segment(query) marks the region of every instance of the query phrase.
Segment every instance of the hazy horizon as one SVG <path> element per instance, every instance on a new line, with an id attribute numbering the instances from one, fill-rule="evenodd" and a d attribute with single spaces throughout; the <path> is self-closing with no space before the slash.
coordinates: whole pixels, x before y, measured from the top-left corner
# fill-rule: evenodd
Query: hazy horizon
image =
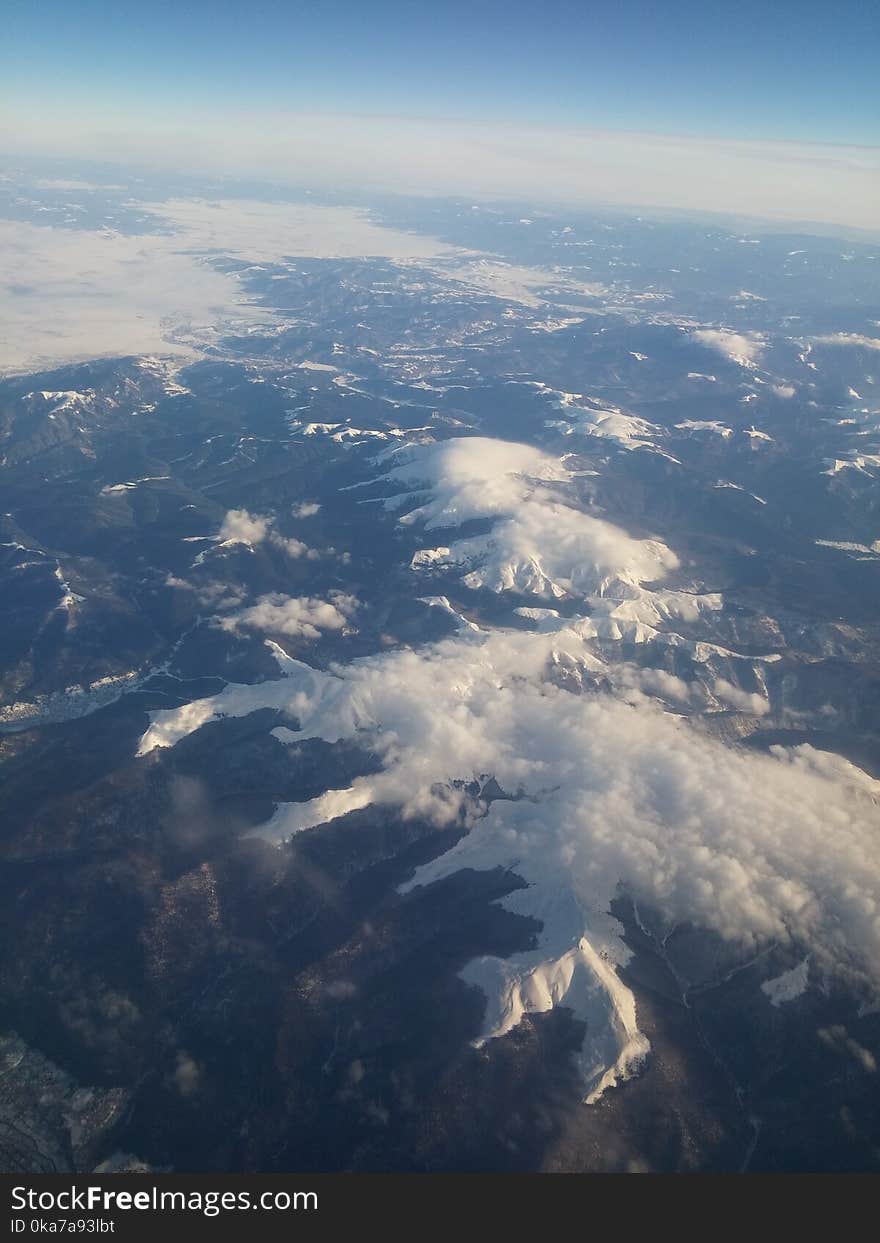
<path id="1" fill-rule="evenodd" d="M 261 3 L 244 14 L 236 4 L 195 2 L 182 12 L 163 2 L 149 7 L 92 0 L 71 10 L 53 0 L 32 9 L 20 6 L 7 17 L 6 121 L 0 121 L 0 156 L 89 160 L 330 190 L 503 198 L 553 206 L 617 206 L 639 210 L 725 213 L 735 216 L 874 231 L 880 213 L 880 106 L 874 80 L 880 17 L 856 2 L 833 12 L 816 4 L 729 7 L 678 0 L 660 8 L 633 0 L 613 8 L 563 1 L 540 13 L 526 4 L 449 4 L 432 13 L 390 0 L 368 6 Z"/>

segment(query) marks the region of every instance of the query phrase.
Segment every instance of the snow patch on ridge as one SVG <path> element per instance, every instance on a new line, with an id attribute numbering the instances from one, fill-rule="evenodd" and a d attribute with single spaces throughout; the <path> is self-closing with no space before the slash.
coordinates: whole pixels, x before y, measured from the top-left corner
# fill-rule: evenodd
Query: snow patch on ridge
<path id="1" fill-rule="evenodd" d="M 777 1007 L 783 1004 L 794 1000 L 805 992 L 808 985 L 809 965 L 809 955 L 793 968 L 772 979 L 764 981 L 761 985 L 761 990 L 768 998 L 772 1006 Z"/>

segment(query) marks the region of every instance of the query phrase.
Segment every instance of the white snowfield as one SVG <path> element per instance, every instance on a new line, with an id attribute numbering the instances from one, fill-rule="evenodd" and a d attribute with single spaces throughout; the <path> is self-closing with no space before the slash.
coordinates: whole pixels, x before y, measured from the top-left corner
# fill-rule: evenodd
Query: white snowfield
<path id="1" fill-rule="evenodd" d="M 114 676 L 109 676 L 98 680 L 85 687 L 74 685 L 63 690 L 40 696 L 31 702 L 23 701 L 10 703 L 0 707 L 0 732 L 15 732 L 41 725 L 52 724 L 90 715 L 95 711 L 116 701 L 125 693 L 138 688 L 142 678 L 137 671 L 130 671 Z M 67 605 L 68 599 L 75 601 L 80 597 L 71 596 L 62 598 L 62 604 Z"/>
<path id="2" fill-rule="evenodd" d="M 733 435 L 733 430 L 720 422 L 715 420 L 685 420 L 674 425 L 676 429 L 694 431 L 706 431 L 719 435 L 725 440 Z"/>
<path id="3" fill-rule="evenodd" d="M 762 990 L 769 999 L 772 1006 L 776 1007 L 796 999 L 806 991 L 808 985 L 809 971 L 809 955 L 793 968 L 772 979 L 764 981 L 761 986 Z"/>
<path id="4" fill-rule="evenodd" d="M 594 436 L 614 441 L 626 450 L 641 449 L 661 453 L 666 453 L 655 442 L 664 432 L 661 428 L 606 401 L 583 394 L 556 390 L 543 383 L 529 382 L 530 386 L 551 399 L 554 406 L 563 417 L 546 424 L 568 435 L 577 434 Z M 633 355 L 638 359 L 645 360 L 645 355 Z"/>
<path id="5" fill-rule="evenodd" d="M 676 555 L 659 540 L 642 540 L 573 507 L 573 479 L 562 462 L 530 447 L 480 437 L 386 450 L 376 461 L 386 504 L 404 524 L 449 532 L 430 572 L 451 574 L 449 594 L 464 562 L 494 589 L 531 581 L 549 598 L 559 589 L 572 601 L 591 588 L 590 613 L 567 619 L 552 608 L 519 609 L 519 628 L 468 626 L 443 594 L 429 600 L 463 622 L 453 636 L 415 649 L 396 648 L 321 670 L 288 658 L 278 679 L 255 685 L 229 685 L 218 695 L 152 714 L 139 754 L 173 745 L 208 721 L 273 706 L 291 719 L 273 733 L 288 746 L 309 738 L 358 740 L 379 759 L 379 771 L 306 802 L 281 804 L 258 832 L 278 840 L 362 807 L 385 806 L 444 825 L 463 817 L 470 830 L 453 849 L 418 870 L 405 889 L 428 884 L 463 868 L 509 870 L 527 883 L 501 900 L 505 909 L 542 921 L 536 948 L 504 958 L 481 957 L 463 973 L 488 995 L 482 1039 L 502 1035 L 528 1014 L 564 1004 L 588 1024 L 579 1063 L 587 1102 L 637 1070 L 649 1053 L 633 995 L 618 975 L 630 955 L 611 907 L 622 894 L 655 911 L 667 929 L 688 920 L 741 948 L 745 959 L 773 941 L 810 955 L 810 977 L 833 972 L 875 1001 L 880 983 L 880 783 L 839 757 L 803 745 L 764 753 L 732 746 L 681 715 L 683 703 L 758 715 L 767 709 L 756 660 L 756 692 L 743 692 L 717 672 L 738 657 L 710 640 L 687 640 L 673 629 L 680 619 L 698 627 L 722 608 L 722 597 L 648 585 L 677 569 Z M 707 670 L 699 683 L 628 664 L 616 644 L 618 635 L 684 645 Z M 487 802 L 452 782 L 489 776 L 511 797 Z M 454 528 L 475 517 L 493 521 L 488 537 L 454 541 Z M 590 679 L 608 689 L 576 693 Z"/>
<path id="6" fill-rule="evenodd" d="M 632 992 L 619 980 L 612 963 L 595 950 L 587 937 L 581 937 L 577 944 L 554 961 L 543 961 L 541 951 L 534 952 L 535 966 L 529 971 L 527 960 L 512 961 L 486 957 L 475 960 L 462 972 L 463 979 L 480 987 L 490 999 L 481 1039 L 477 1043 L 506 1034 L 527 1014 L 545 1012 L 564 1004 L 587 1023 L 587 1032 L 577 1060 L 587 1092 L 584 1101 L 592 1105 L 606 1089 L 640 1071 L 650 1051 L 650 1043 L 637 1027 L 636 1006 Z"/>
<path id="7" fill-rule="evenodd" d="M 880 539 L 874 540 L 871 545 L 848 541 L 837 541 L 826 539 L 817 539 L 813 542 L 817 545 L 851 553 L 861 554 L 869 558 L 880 555 Z"/>
<path id="8" fill-rule="evenodd" d="M 826 470 L 821 473 L 831 476 L 837 475 L 846 470 L 851 470 L 874 477 L 880 469 L 880 454 L 865 453 L 861 454 L 853 451 L 844 459 L 827 459 L 828 465 Z"/>
<path id="9" fill-rule="evenodd" d="M 136 489 L 140 484 L 167 480 L 171 477 L 167 475 L 160 476 L 145 476 L 133 481 L 123 482 L 111 485 L 105 485 L 101 490 L 102 495 L 120 494 Z"/>

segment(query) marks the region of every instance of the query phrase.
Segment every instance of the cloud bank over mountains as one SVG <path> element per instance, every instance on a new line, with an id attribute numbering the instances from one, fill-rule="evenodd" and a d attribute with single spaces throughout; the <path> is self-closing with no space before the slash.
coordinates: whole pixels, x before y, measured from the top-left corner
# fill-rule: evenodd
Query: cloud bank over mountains
<path id="1" fill-rule="evenodd" d="M 550 680 L 559 666 L 598 664 L 575 627 L 550 635 L 472 632 L 414 651 L 399 651 L 320 671 L 300 665 L 282 680 L 254 686 L 230 686 L 218 696 L 154 715 L 141 752 L 172 744 L 209 720 L 272 706 L 298 719 L 301 730 L 279 729 L 282 741 L 357 739 L 381 757 L 382 771 L 305 804 L 281 805 L 267 828 L 280 841 L 291 833 L 373 803 L 448 824 L 463 813 L 473 820 L 471 831 L 454 850 L 416 874 L 415 883 L 426 883 L 464 867 L 514 869 L 530 886 L 504 900 L 505 907 L 543 920 L 538 951 L 479 968 L 496 981 L 485 1035 L 507 1031 L 519 996 L 575 949 L 582 970 L 584 946 L 613 967 L 629 957 L 608 908 L 622 887 L 641 905 L 660 912 L 667 928 L 685 920 L 712 930 L 750 955 L 773 941 L 811 951 L 816 969 L 843 975 L 876 991 L 880 944 L 878 834 L 880 785 L 843 760 L 804 746 L 763 755 L 728 746 L 645 700 L 631 705 L 605 694 L 574 695 Z M 631 1041 L 617 1039 L 617 979 L 593 982 L 589 1016 L 606 1015 L 583 1058 L 601 1063 L 601 1073 L 587 1081 L 590 1091 L 626 1053 Z M 491 774 L 517 801 L 493 801 L 484 818 L 450 779 L 470 780 Z M 558 984 L 546 1002 L 581 1007 Z"/>
<path id="2" fill-rule="evenodd" d="M 580 1060 L 587 1100 L 636 1069 L 648 1052 L 631 995 L 616 971 L 630 956 L 611 907 L 623 892 L 665 932 L 684 922 L 712 932 L 746 958 L 777 944 L 810 960 L 812 974 L 843 979 L 870 1001 L 878 996 L 880 953 L 880 783 L 841 758 L 804 745 L 761 752 L 731 745 L 650 696 L 687 700 L 692 687 L 661 670 L 638 672 L 600 638 L 602 609 L 627 613 L 662 624 L 676 618 L 676 592 L 653 590 L 648 580 L 676 567 L 676 556 L 659 541 L 642 541 L 572 506 L 575 478 L 562 461 L 530 447 L 476 437 L 405 447 L 375 461 L 377 500 L 397 512 L 403 528 L 450 529 L 481 517 L 493 523 L 482 543 L 449 541 L 479 568 L 493 561 L 551 567 L 560 555 L 594 557 L 592 523 L 601 525 L 601 574 L 582 614 L 565 620 L 551 610 L 531 609 L 537 630 L 462 625 L 455 636 L 416 648 L 393 650 L 320 670 L 289 660 L 283 678 L 255 685 L 230 685 L 216 696 L 153 714 L 139 753 L 173 745 L 208 721 L 273 706 L 292 722 L 273 731 L 288 746 L 308 738 L 357 740 L 377 757 L 380 770 L 304 803 L 281 804 L 259 832 L 276 840 L 371 804 L 446 825 L 463 818 L 471 831 L 451 850 L 417 872 L 412 884 L 425 884 L 465 867 L 512 869 L 529 885 L 503 900 L 510 910 L 542 920 L 537 949 L 504 959 L 479 959 L 465 973 L 489 995 L 484 1036 L 508 1031 L 526 1011 L 567 1004 L 589 1025 Z M 714 691 L 731 710 L 762 714 L 764 702 L 718 678 Z M 507 797 L 485 799 L 463 785 L 492 776 Z M 692 597 L 690 621 L 721 607 L 718 596 Z M 559 514 L 564 508 L 578 529 L 575 545 L 557 539 Z M 517 588 L 517 576 L 490 574 L 486 585 L 500 594 Z M 286 618 L 267 614 L 257 623 L 283 632 Z M 319 602 L 296 601 L 297 627 Z M 355 602 L 334 601 L 339 614 L 350 614 Z"/>
<path id="3" fill-rule="evenodd" d="M 393 465 L 381 481 L 416 489 L 385 500 L 386 509 L 406 509 L 413 498 L 418 503 L 399 519 L 406 525 L 422 522 L 426 531 L 459 526 L 474 519 L 497 519 L 489 535 L 454 541 L 449 549 L 433 550 L 427 555 L 435 565 L 443 560 L 472 567 L 463 577 L 470 587 L 488 586 L 493 591 L 514 590 L 555 597 L 571 592 L 581 595 L 629 595 L 644 582 L 662 578 L 679 564 L 675 554 L 659 540 L 635 540 L 622 530 L 567 503 L 551 485 L 570 483 L 573 477 L 562 463 L 533 446 L 477 437 L 393 450 L 384 460 Z M 431 489 L 428 500 L 418 494 L 419 485 Z"/>
<path id="4" fill-rule="evenodd" d="M 674 212 L 716 213 L 878 231 L 877 204 L 880 199 L 880 149 L 800 143 L 708 139 L 546 126 L 319 113 L 274 112 L 156 116 L 71 113 L 64 116 L 32 108 L 0 131 L 0 149 L 15 154 L 69 156 L 131 164 L 142 161 L 157 169 L 225 175 L 234 167 L 237 177 L 343 192 L 398 192 L 420 195 L 467 195 L 567 206 L 618 206 Z"/>

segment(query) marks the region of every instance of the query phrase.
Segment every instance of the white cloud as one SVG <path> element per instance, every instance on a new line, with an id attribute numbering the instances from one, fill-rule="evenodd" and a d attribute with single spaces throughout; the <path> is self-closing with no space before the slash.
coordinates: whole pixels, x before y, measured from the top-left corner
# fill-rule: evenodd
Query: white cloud
<path id="1" fill-rule="evenodd" d="M 880 338 L 874 338 L 859 334 L 847 333 L 838 333 L 815 338 L 815 342 L 827 345 L 850 346 L 856 346 L 873 350 L 880 350 Z"/>
<path id="2" fill-rule="evenodd" d="M 170 744 L 215 715 L 245 712 L 262 702 L 291 706 L 304 725 L 301 737 L 347 738 L 372 725 L 385 771 L 355 783 L 353 789 L 445 822 L 456 812 L 462 795 L 434 788 L 452 778 L 492 772 L 507 790 L 523 789 L 538 801 L 496 805 L 455 852 L 475 857 L 477 851 L 502 856 L 525 852 L 530 870 L 545 854 L 554 869 L 578 858 L 575 880 L 589 906 L 601 909 L 621 879 L 636 885 L 643 897 L 662 906 L 670 918 L 697 918 L 731 939 L 804 934 L 829 921 L 819 952 L 824 959 L 864 952 L 863 970 L 877 972 L 880 920 L 869 895 L 880 887 L 880 860 L 871 846 L 880 823 L 877 807 L 880 785 L 838 757 L 802 746 L 765 755 L 733 748 L 646 703 L 633 708 L 606 696 L 570 694 L 546 679 L 560 655 L 583 656 L 583 643 L 573 630 L 551 635 L 474 632 L 415 651 L 392 651 L 323 673 L 300 665 L 288 679 L 253 687 L 231 686 L 214 698 L 155 714 L 142 749 Z M 301 822 L 325 818 L 321 799 L 302 808 Z M 432 869 L 453 870 L 463 863 L 446 855 Z M 827 824 L 835 824 L 834 850 L 828 850 Z M 314 601 L 293 601 L 294 608 L 311 612 Z"/>
<path id="3" fill-rule="evenodd" d="M 633 707 L 607 695 L 573 695 L 550 680 L 553 667 L 592 659 L 574 628 L 547 635 L 473 632 L 415 651 L 394 651 L 322 672 L 298 664 L 287 679 L 255 686 L 231 686 L 215 698 L 154 714 L 141 750 L 170 744 L 218 715 L 243 714 L 265 704 L 285 709 L 302 721 L 302 738 L 362 738 L 382 759 L 384 770 L 305 804 L 280 808 L 273 827 L 279 836 L 369 803 L 397 805 L 406 814 L 429 815 L 441 824 L 458 814 L 464 797 L 447 782 L 492 773 L 506 790 L 530 796 L 518 802 L 496 802 L 457 847 L 417 875 L 423 883 L 465 867 L 513 867 L 531 886 L 505 900 L 506 907 L 545 921 L 538 950 L 490 966 L 497 977 L 487 1034 L 503 1029 L 510 1009 L 539 968 L 545 972 L 583 941 L 612 964 L 626 961 L 626 952 L 607 910 L 621 883 L 669 923 L 689 919 L 750 951 L 775 939 L 809 947 L 816 967 L 880 984 L 880 862 L 876 850 L 880 785 L 842 760 L 804 746 L 763 755 L 729 746 L 644 701 Z M 616 1024 L 614 991 L 594 981 L 589 1004 L 594 1027 L 583 1055 L 601 1068 L 589 1081 L 593 1088 L 632 1043 Z"/>
<path id="4" fill-rule="evenodd" d="M 638 670 L 636 679 L 639 686 L 645 690 L 669 700 L 687 702 L 691 697 L 691 689 L 687 683 L 678 677 L 660 669 Z"/>
<path id="5" fill-rule="evenodd" d="M 759 716 L 766 715 L 769 711 L 769 705 L 764 697 L 757 693 L 745 692 L 725 679 L 717 679 L 712 689 L 715 696 L 720 702 L 737 710 Z"/>
<path id="6" fill-rule="evenodd" d="M 234 199 L 173 199 L 140 205 L 144 209 L 174 229 L 175 245 L 181 249 L 205 252 L 221 251 L 254 261 L 276 262 L 287 255 L 320 258 L 361 258 L 369 256 L 409 259 L 433 257 L 459 253 L 456 249 L 430 237 L 375 224 L 367 211 L 356 207 L 281 203 Z"/>
<path id="7" fill-rule="evenodd" d="M 273 546 L 280 548 L 293 559 L 304 557 L 310 560 L 317 560 L 320 554 L 303 542 L 293 537 L 284 537 L 274 531 L 269 538 Z"/>
<path id="8" fill-rule="evenodd" d="M 252 514 L 245 509 L 228 510 L 216 537 L 218 542 L 238 542 L 253 546 L 265 541 L 280 549 L 293 559 L 304 557 L 310 560 L 317 560 L 321 554 L 297 538 L 284 536 L 273 529 L 275 518 Z"/>
<path id="9" fill-rule="evenodd" d="M 104 184 L 74 179 L 52 178 L 43 178 L 34 182 L 35 187 L 40 189 L 94 192 L 103 192 L 124 190 L 128 187 L 122 185 L 106 183 Z"/>
<path id="10" fill-rule="evenodd" d="M 383 474 L 384 479 L 430 490 L 431 497 L 407 515 L 405 522 L 424 521 L 427 529 L 460 525 L 468 520 L 494 515 L 505 515 L 531 495 L 539 483 L 566 482 L 569 476 L 561 462 L 531 445 L 482 437 L 459 437 L 440 442 L 396 447 L 378 459 L 392 467 Z M 387 508 L 398 508 L 408 495 L 404 493 L 400 500 L 390 499 Z"/>
<path id="11" fill-rule="evenodd" d="M 321 510 L 321 504 L 314 502 L 302 502 L 292 507 L 292 514 L 295 518 L 304 519 L 315 515 Z"/>
<path id="12" fill-rule="evenodd" d="M 178 1050 L 176 1066 L 172 1076 L 173 1083 L 183 1097 L 189 1097 L 195 1094 L 199 1089 L 201 1078 L 201 1070 L 197 1062 L 187 1053 L 183 1050 Z"/>
<path id="13" fill-rule="evenodd" d="M 716 351 L 741 366 L 750 368 L 756 365 L 765 347 L 763 340 L 754 334 L 743 334 L 724 329 L 697 329 L 690 334 L 692 339 Z"/>
<path id="14" fill-rule="evenodd" d="M 503 900 L 508 909 L 541 920 L 538 948 L 503 959 L 478 958 L 464 974 L 487 991 L 486 1038 L 506 1031 L 527 1011 L 569 1004 L 588 1024 L 580 1061 L 588 1099 L 637 1067 L 647 1051 L 632 996 L 615 971 L 629 956 L 610 906 L 623 887 L 643 912 L 655 911 L 667 930 L 683 920 L 716 933 L 744 957 L 776 941 L 810 954 L 811 977 L 833 972 L 874 998 L 880 988 L 880 783 L 839 757 L 805 745 L 762 753 L 731 745 L 676 713 L 721 701 L 758 716 L 768 710 L 763 696 L 743 691 L 730 679 L 737 655 L 707 641 L 688 641 L 669 629 L 681 617 L 694 626 L 722 610 L 721 596 L 646 589 L 643 579 L 678 562 L 659 541 L 643 541 L 562 503 L 576 483 L 561 462 L 527 446 L 470 437 L 383 453 L 380 481 L 406 490 L 384 502 L 407 522 L 448 529 L 480 516 L 495 522 L 481 544 L 459 541 L 485 575 L 523 552 L 555 582 L 560 564 L 576 566 L 581 555 L 603 564 L 593 588 L 612 585 L 616 598 L 591 598 L 583 617 L 565 619 L 552 610 L 529 610 L 534 631 L 462 627 L 454 637 L 413 650 L 397 649 L 322 670 L 288 659 L 281 679 L 252 686 L 231 685 L 214 697 L 153 714 L 139 752 L 172 745 L 210 720 L 269 706 L 288 712 L 302 727 L 274 731 L 281 741 L 358 739 L 377 755 L 381 770 L 302 804 L 282 804 L 261 831 L 277 839 L 367 805 L 396 807 L 404 816 L 427 816 L 440 826 L 463 815 L 471 830 L 453 849 L 418 872 L 414 883 L 427 883 L 463 868 L 509 867 L 529 883 Z M 301 635 L 344 626 L 354 603 L 272 596 L 239 613 L 232 624 Z M 622 638 L 685 648 L 702 671 L 690 685 L 668 672 L 623 663 L 613 645 Z M 490 775 L 518 799 L 482 805 L 452 783 Z"/>
<path id="15" fill-rule="evenodd" d="M 465 570 L 464 580 L 470 587 L 486 586 L 495 591 L 514 590 L 545 595 L 628 595 L 643 582 L 661 578 L 679 565 L 674 553 L 657 539 L 636 540 L 618 527 L 573 507 L 564 491 L 574 477 L 554 458 L 531 446 L 477 437 L 452 439 L 435 444 L 405 445 L 380 459 L 392 467 L 381 478 L 390 483 L 405 485 L 406 493 L 386 499 L 387 508 L 408 509 L 399 520 L 404 524 L 423 523 L 426 530 L 455 527 L 475 518 L 495 519 L 490 533 L 449 543 L 449 559 Z"/>
<path id="16" fill-rule="evenodd" d="M 218 533 L 218 540 L 223 541 L 229 541 L 253 544 L 260 544 L 266 537 L 273 519 L 258 515 L 253 515 L 243 508 L 228 511 L 222 523 Z"/>
<path id="17" fill-rule="evenodd" d="M 318 639 L 321 631 L 339 631 L 347 626 L 356 607 L 354 596 L 333 592 L 328 601 L 312 597 L 292 597 L 277 593 L 266 594 L 258 598 L 255 604 L 224 619 L 223 626 L 228 629 L 244 628 L 301 638 Z"/>

